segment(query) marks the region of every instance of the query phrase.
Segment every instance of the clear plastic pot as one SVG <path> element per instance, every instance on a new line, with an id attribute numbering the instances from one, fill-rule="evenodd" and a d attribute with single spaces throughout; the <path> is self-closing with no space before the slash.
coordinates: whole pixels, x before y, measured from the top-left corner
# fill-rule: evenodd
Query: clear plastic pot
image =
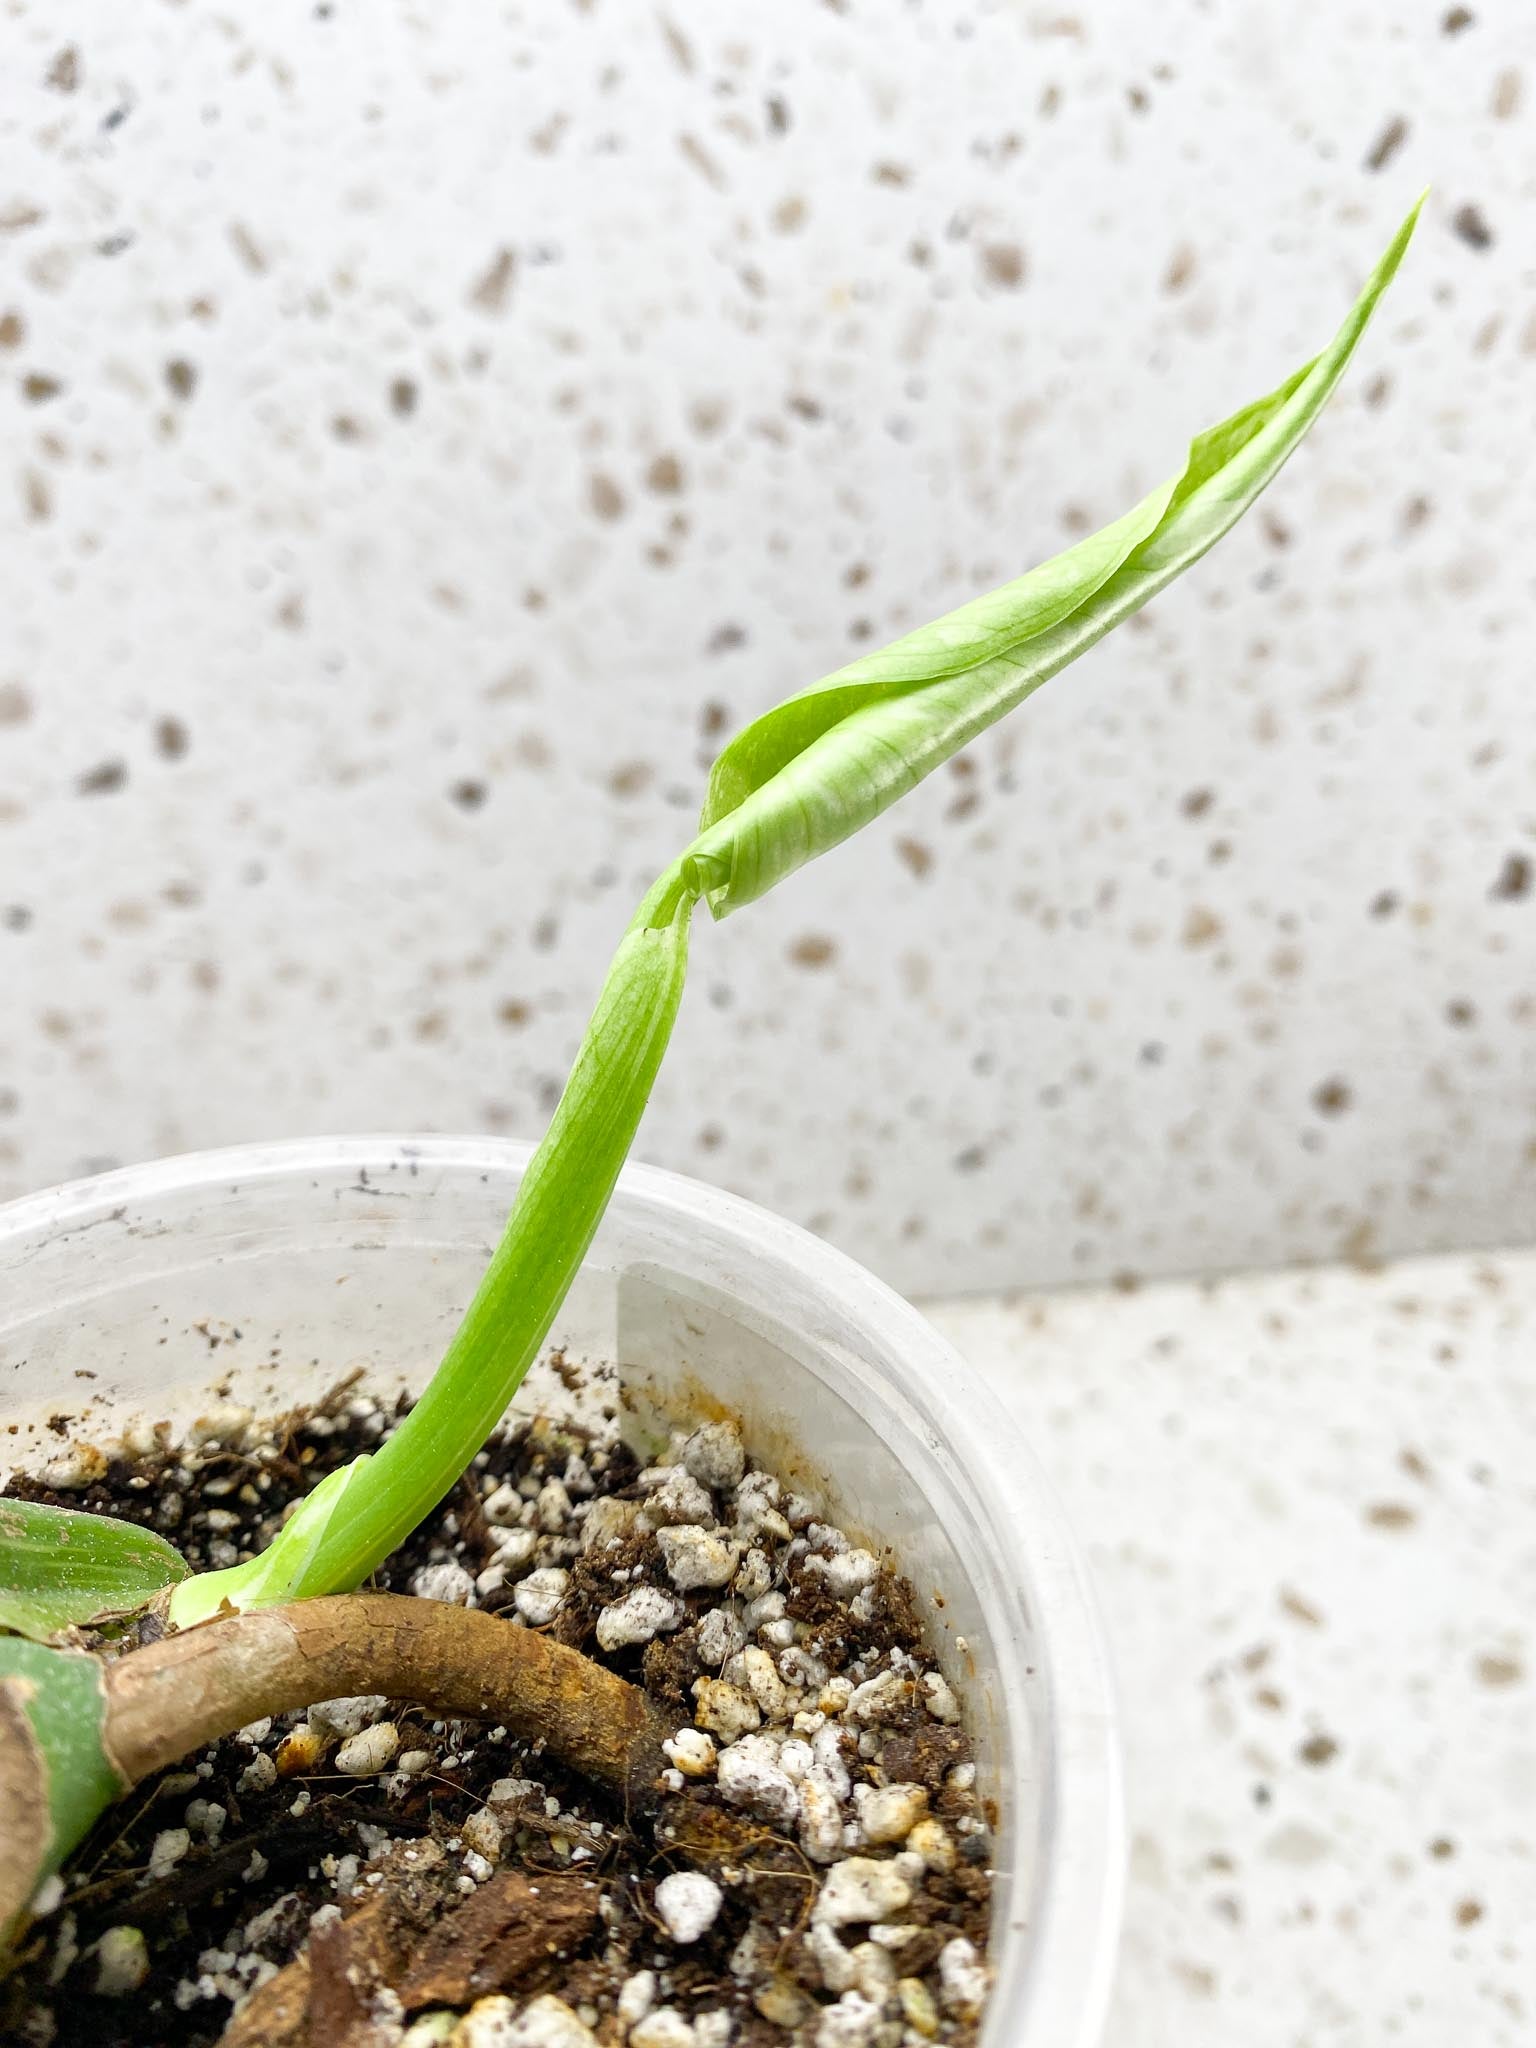
<path id="1" fill-rule="evenodd" d="M 948 1671 L 964 1690 L 978 1744 L 980 1784 L 997 1801 L 999 1864 L 993 1955 L 998 1975 L 983 2039 L 988 2048 L 1088 2048 L 1099 2039 L 1118 1932 L 1123 1853 L 1118 1749 L 1106 1666 L 1083 1570 L 1047 1484 L 1008 1420 L 962 1359 L 900 1297 L 820 1241 L 760 1209 L 678 1176 L 629 1169 L 553 1334 L 574 1360 L 619 1364 L 634 1428 L 720 1406 L 739 1414 L 755 1454 L 826 1498 L 830 1513 L 865 1538 L 891 1544 L 920 1593 L 935 1597 L 931 1623 Z M 180 1158 L 69 1185 L 0 1209 L 0 1394 L 11 1460 L 34 1465 L 62 1448 L 49 1417 L 72 1416 L 71 1437 L 106 1442 L 133 1418 L 188 1423 L 217 1400 L 272 1411 L 314 1395 L 355 1364 L 379 1381 L 419 1385 L 435 1363 L 501 1227 L 529 1150 L 501 1141 L 373 1138 L 258 1146 Z"/>

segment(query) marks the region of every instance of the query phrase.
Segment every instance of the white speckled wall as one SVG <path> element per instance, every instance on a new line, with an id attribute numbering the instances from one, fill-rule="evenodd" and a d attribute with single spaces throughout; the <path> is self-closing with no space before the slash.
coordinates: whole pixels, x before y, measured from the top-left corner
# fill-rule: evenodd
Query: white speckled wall
<path id="1" fill-rule="evenodd" d="M 1536 761 L 1531 694 L 1536 392 L 1536 19 L 1526 5 L 1092 0 L 1087 5 L 369 5 L 280 0 L 252 9 L 12 2 L 0 27 L 0 1192 L 114 1162 L 250 1136 L 381 1127 L 535 1131 L 549 1106 L 607 954 L 641 887 L 684 836 L 718 737 L 780 694 L 1057 547 L 1152 483 L 1192 429 L 1269 385 L 1322 340 L 1416 189 L 1436 181 L 1421 240 L 1345 392 L 1263 509 L 1193 578 L 856 845 L 697 943 L 691 1000 L 641 1150 L 807 1220 L 914 1292 L 1484 1242 L 1536 1229 Z"/>

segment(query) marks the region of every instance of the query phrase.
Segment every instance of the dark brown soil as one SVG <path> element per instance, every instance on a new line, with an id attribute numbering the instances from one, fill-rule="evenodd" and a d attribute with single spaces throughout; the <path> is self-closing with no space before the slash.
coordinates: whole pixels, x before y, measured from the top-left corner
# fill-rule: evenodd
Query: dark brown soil
<path id="1" fill-rule="evenodd" d="M 493 1727 L 433 1720 L 399 1701 L 384 1708 L 412 1765 L 358 1778 L 337 1770 L 338 1733 L 314 1710 L 228 1737 L 144 1786 L 105 1818 L 69 1865 L 62 1902 L 37 1927 L 0 1999 L 0 2040 L 52 2048 L 204 2048 L 206 2044 L 386 2048 L 418 2012 L 506 1991 L 517 2003 L 556 1992 L 605 2045 L 623 2041 L 618 1992 L 637 1972 L 658 1972 L 655 2000 L 684 2017 L 729 2013 L 733 2048 L 808 2048 L 836 1992 L 804 1937 L 824 1868 L 809 1860 L 793 1834 L 724 1803 L 712 1777 L 677 1785 L 657 1823 L 628 1818 L 581 1780 Z M 958 1936 L 985 1952 L 990 1897 L 989 1836 L 967 1780 L 967 1737 L 924 1711 L 916 1680 L 932 1666 L 912 1588 L 883 1564 L 856 1617 L 811 1561 L 808 1505 L 784 1498 L 797 1533 L 789 1542 L 759 1535 L 800 1647 L 856 1684 L 895 1671 L 906 1692 L 876 1734 L 849 1727 L 836 1738 L 853 1783 L 921 1785 L 954 1850 L 951 1869 L 928 1869 L 899 1918 L 911 1934 L 890 1949 L 901 1977 L 927 1986 L 938 2041 L 968 2044 L 975 2020 L 944 1995 L 936 1958 Z M 676 1631 L 605 1654 L 595 1638 L 598 1614 L 633 1585 L 674 1590 L 652 1529 L 632 1530 L 607 1548 L 578 1549 L 582 1518 L 602 1496 L 639 1504 L 656 1497 L 619 1441 L 538 1417 L 495 1441 L 458 1490 L 377 1575 L 379 1588 L 407 1593 L 421 1568 L 451 1562 L 477 1577 L 496 1562 L 498 1537 L 484 1504 L 502 1482 L 539 1502 L 537 1566 L 558 1559 L 571 1578 L 548 1632 L 644 1685 L 688 1727 L 695 1719 L 694 1680 L 721 1672 L 701 1655 L 698 1622 L 731 1599 L 725 1590 L 682 1592 L 689 1615 Z M 113 1463 L 101 1483 L 63 1495 L 18 1478 L 11 1493 L 121 1516 L 160 1529 L 200 1568 L 253 1550 L 286 1504 L 377 1439 L 389 1422 L 354 1385 L 271 1436 Z M 713 1875 L 725 1895 L 715 1923 L 693 1944 L 676 1942 L 655 1909 L 656 1883 L 676 1868 Z M 149 1974 L 130 1993 L 98 1993 L 100 1937 L 128 1926 L 146 1937 Z M 499 1860 L 468 1854 L 463 1829 L 481 1812 L 501 1823 Z M 518 1626 L 515 1573 L 474 1597 Z M 892 1991 L 873 2048 L 912 2036 Z M 167 1867 L 165 1833 L 184 1828 L 190 1841 Z M 730 1492 L 714 1493 L 721 1526 L 730 1522 Z M 869 1946 L 866 1927 L 840 1927 L 844 1940 Z M 890 1855 L 860 1844 L 839 1854 Z"/>

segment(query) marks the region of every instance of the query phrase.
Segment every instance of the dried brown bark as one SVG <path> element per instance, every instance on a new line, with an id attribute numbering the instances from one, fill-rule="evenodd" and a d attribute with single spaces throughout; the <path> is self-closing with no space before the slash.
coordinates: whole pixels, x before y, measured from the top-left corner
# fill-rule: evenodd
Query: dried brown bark
<path id="1" fill-rule="evenodd" d="M 567 1647 L 490 1614 L 397 1595 L 359 1594 L 305 1601 L 281 1608 L 235 1615 L 166 1638 L 115 1662 L 107 1670 L 106 1748 L 130 1784 L 252 1720 L 334 1697 L 368 1693 L 409 1700 L 438 1713 L 496 1721 L 524 1740 L 542 1740 L 552 1756 L 638 1810 L 654 1808 L 666 1759 L 660 1746 L 673 1724 L 642 1690 Z"/>
<path id="2" fill-rule="evenodd" d="M 407 2014 L 429 2006 L 469 2006 L 475 1999 L 519 1983 L 534 1968 L 562 1961 L 588 1937 L 598 1920 L 602 1886 L 578 1874 L 540 1874 L 534 1879 L 516 1870 L 500 1872 L 428 1932 L 406 1975 L 394 1986 Z"/>
<path id="3" fill-rule="evenodd" d="M 221 2048 L 382 2048 L 399 2034 L 377 2020 L 382 1992 L 392 1992 L 407 2016 L 429 2006 L 465 2007 L 481 1996 L 518 1986 L 532 1974 L 543 1978 L 589 1935 L 598 1918 L 601 1884 L 574 1874 L 541 1874 L 536 1881 L 517 1871 L 503 1871 L 446 1913 L 440 1899 L 415 1903 L 391 1890 L 367 1900 L 348 1918 L 321 1926 L 296 1958 L 258 1989 L 235 2013 L 221 2037 Z"/>

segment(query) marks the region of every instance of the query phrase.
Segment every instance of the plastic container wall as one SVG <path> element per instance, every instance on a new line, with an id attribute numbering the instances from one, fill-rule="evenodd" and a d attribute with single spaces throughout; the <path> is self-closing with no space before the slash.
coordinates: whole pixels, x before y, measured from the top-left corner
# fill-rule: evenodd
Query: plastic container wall
<path id="1" fill-rule="evenodd" d="M 630 1168 L 551 1336 L 575 1361 L 619 1366 L 632 1433 L 719 1406 L 740 1415 L 750 1449 L 865 1539 L 891 1545 L 923 1599 L 942 1659 L 968 1699 L 982 1783 L 998 1804 L 997 1977 L 984 2048 L 1091 2048 L 1099 2039 L 1118 1930 L 1123 1856 L 1118 1754 L 1104 1658 L 1081 1565 L 1048 1487 L 1013 1427 L 959 1357 L 907 1303 L 840 1254 L 768 1213 L 678 1176 Z M 437 1360 L 499 1234 L 529 1150 L 503 1141 L 375 1138 L 254 1147 L 182 1158 L 81 1182 L 0 1209 L 0 1391 L 11 1461 L 34 1466 L 60 1447 L 48 1419 L 64 1412 L 85 1439 L 106 1442 L 134 1417 L 185 1424 L 219 1398 L 271 1412 L 314 1396 L 359 1365 L 375 1387 L 419 1387 Z M 522 1398 L 571 1405 L 556 1375 L 542 1373 Z"/>

